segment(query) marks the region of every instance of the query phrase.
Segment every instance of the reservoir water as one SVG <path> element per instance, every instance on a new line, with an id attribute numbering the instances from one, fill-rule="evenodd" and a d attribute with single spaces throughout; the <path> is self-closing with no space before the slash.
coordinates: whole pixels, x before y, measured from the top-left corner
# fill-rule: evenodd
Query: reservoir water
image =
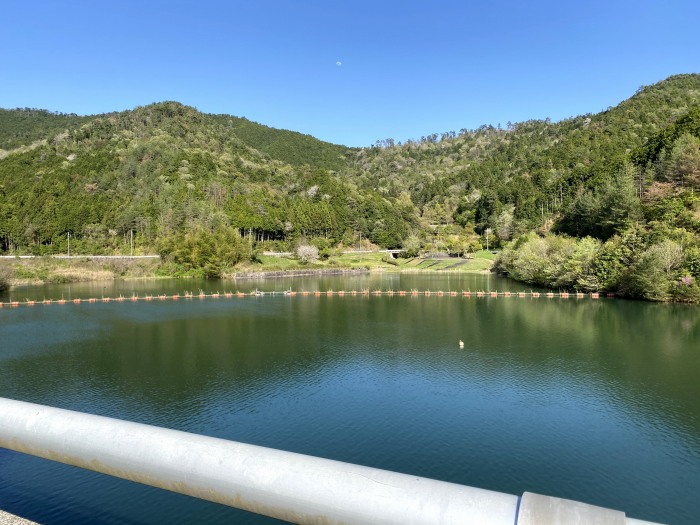
<path id="1" fill-rule="evenodd" d="M 700 308 L 616 300 L 483 297 L 268 296 L 155 302 L 42 305 L 0 310 L 0 397 L 12 398 L 366 465 L 514 494 L 531 491 L 623 510 L 631 517 L 673 524 L 697 524 L 700 508 Z M 163 524 L 215 523 L 272 524 L 279 521 L 0 449 L 0 508 L 46 524 Z M 521 285 L 491 275 L 421 275 L 375 274 L 366 276 L 283 279 L 271 281 L 137 281 L 13 289 L 13 299 L 77 298 L 191 291 L 308 290 L 525 290 Z"/>

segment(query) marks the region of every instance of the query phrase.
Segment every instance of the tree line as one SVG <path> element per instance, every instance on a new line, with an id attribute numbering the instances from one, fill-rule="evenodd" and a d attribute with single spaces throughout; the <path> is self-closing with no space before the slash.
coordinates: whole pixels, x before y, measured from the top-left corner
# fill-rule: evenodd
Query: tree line
<path id="1" fill-rule="evenodd" d="M 322 142 L 307 135 L 270 128 L 233 116 L 204 114 L 175 102 L 159 103 L 124 112 L 85 117 L 27 110 L 0 110 L 0 232 L 1 253 L 65 254 L 69 233 L 74 253 L 125 253 L 133 244 L 137 253 L 160 253 L 180 266 L 214 275 L 266 249 L 293 251 L 301 243 L 327 246 L 350 246 L 362 241 L 386 248 L 402 248 L 407 255 L 433 250 L 461 254 L 487 246 L 503 249 L 499 269 L 515 278 L 538 285 L 587 290 L 604 290 L 653 299 L 693 300 L 697 287 L 698 210 L 700 113 L 700 75 L 678 75 L 642 89 L 627 100 L 600 113 L 577 116 L 556 123 L 548 119 L 431 134 L 402 144 L 388 138 L 368 148 L 347 148 Z M 644 292 L 653 274 L 665 291 Z M 658 272 L 650 260 L 666 261 Z"/>

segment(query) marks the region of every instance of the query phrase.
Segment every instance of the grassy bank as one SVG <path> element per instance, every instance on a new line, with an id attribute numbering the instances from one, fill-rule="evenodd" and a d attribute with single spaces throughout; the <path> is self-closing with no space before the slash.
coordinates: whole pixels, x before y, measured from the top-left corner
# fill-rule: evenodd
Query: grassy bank
<path id="1" fill-rule="evenodd" d="M 314 269 L 322 270 L 329 269 L 366 269 L 372 271 L 397 272 L 448 271 L 463 272 L 479 272 L 488 271 L 492 267 L 495 256 L 489 252 L 482 251 L 476 253 L 473 258 L 467 259 L 457 258 L 435 259 L 427 259 L 418 257 L 405 259 L 401 258 L 394 259 L 384 253 L 346 253 L 332 256 L 325 260 L 320 260 L 313 263 L 304 263 L 292 257 L 260 256 L 259 262 L 242 264 L 236 267 L 236 271 L 226 275 L 232 277 L 238 272 L 285 271 L 290 271 Z"/>
<path id="2" fill-rule="evenodd" d="M 404 272 L 414 271 L 418 272 L 423 271 L 436 271 L 465 272 L 469 273 L 489 271 L 493 265 L 495 257 L 492 253 L 483 251 L 476 254 L 475 257 L 468 259 L 455 258 L 443 259 L 428 259 L 422 258 L 398 259 L 398 265 L 399 269 Z"/>
<path id="3" fill-rule="evenodd" d="M 31 259 L 8 259 L 0 260 L 0 293 L 4 284 L 10 286 L 19 286 L 136 278 L 177 277 L 182 275 L 180 270 L 169 263 L 163 263 L 157 260 L 131 260 L 74 259 L 70 260 L 42 257 Z M 493 255 L 488 252 L 478 252 L 474 258 L 425 259 L 421 258 L 393 259 L 382 253 L 348 253 L 332 256 L 327 259 L 305 264 L 293 257 L 260 256 L 256 262 L 246 262 L 225 273 L 223 277 L 232 278 L 238 273 L 265 272 L 293 272 L 301 270 L 353 270 L 358 269 L 382 272 L 409 272 L 413 273 L 430 271 L 449 272 L 479 272 L 488 271 L 493 263 Z"/>
<path id="4" fill-rule="evenodd" d="M 32 259 L 6 259 L 0 260 L 0 276 L 11 286 L 18 286 L 48 284 L 55 284 L 90 281 L 111 280 L 122 278 L 137 278 L 156 277 L 161 266 L 160 260 L 152 259 L 139 259 L 135 260 L 119 259 L 110 260 L 90 259 L 57 259 L 49 257 L 41 257 Z"/>

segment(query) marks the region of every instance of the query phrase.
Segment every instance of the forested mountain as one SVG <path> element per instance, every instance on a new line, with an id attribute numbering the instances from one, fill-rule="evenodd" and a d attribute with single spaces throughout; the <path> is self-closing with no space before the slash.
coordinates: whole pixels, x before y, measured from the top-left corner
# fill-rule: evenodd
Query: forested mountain
<path id="1" fill-rule="evenodd" d="M 166 102 L 125 112 L 89 117 L 75 117 L 23 110 L 3 111 L 0 126 L 14 150 L 4 152 L 0 167 L 0 250 L 10 252 L 51 253 L 66 252 L 69 232 L 76 253 L 122 252 L 134 234 L 137 250 L 150 251 L 179 247 L 186 234 L 217 247 L 225 241 L 230 246 L 239 234 L 246 238 L 245 247 L 233 260 L 247 256 L 252 244 L 273 240 L 290 244 L 301 238 L 319 238 L 329 245 L 338 243 L 347 235 L 352 243 L 352 224 L 363 225 L 357 234 L 383 245 L 398 246 L 406 235 L 410 217 L 402 217 L 402 205 L 371 192 L 354 190 L 334 175 L 331 169 L 345 166 L 348 148 L 325 143 L 298 133 L 268 128 L 240 118 L 206 115 L 178 103 Z M 35 128 L 15 125 L 28 120 L 26 113 L 39 114 Z M 18 137 L 27 136 L 30 147 L 19 147 Z M 54 118 L 69 125 L 59 131 Z M 247 141 L 260 141 L 259 149 L 251 146 Z M 362 222 L 372 216 L 376 221 Z"/>
<path id="2" fill-rule="evenodd" d="M 40 110 L 0 110 L 0 244 L 1 252 L 65 253 L 68 233 L 82 252 L 124 252 L 133 233 L 138 251 L 159 251 L 193 267 L 211 259 L 228 266 L 263 247 L 292 248 L 303 239 L 324 248 L 365 238 L 383 247 L 403 247 L 408 254 L 424 249 L 462 253 L 486 244 L 507 246 L 498 268 L 520 280 L 554 287 L 610 291 L 647 298 L 693 300 L 700 274 L 700 206 L 694 190 L 700 189 L 700 75 L 686 74 L 641 88 L 629 99 L 600 113 L 578 116 L 558 122 L 541 120 L 432 134 L 401 144 L 389 138 L 361 150 L 321 142 L 307 135 L 266 127 L 235 116 L 204 114 L 175 102 L 159 103 L 129 111 L 89 117 L 48 113 Z M 647 253 L 666 263 L 652 265 Z M 650 292 L 649 280 L 660 283 Z"/>
<path id="3" fill-rule="evenodd" d="M 298 166 L 307 164 L 313 167 L 329 169 L 339 169 L 345 165 L 345 157 L 350 148 L 320 141 L 308 135 L 286 130 L 276 129 L 256 123 L 244 118 L 227 115 L 214 115 L 204 114 L 175 102 L 168 102 L 149 106 L 153 109 L 160 106 L 162 111 L 150 111 L 146 108 L 136 108 L 135 112 L 150 113 L 142 123 L 157 126 L 164 118 L 177 116 L 190 120 L 190 125 L 215 126 L 223 127 L 226 133 L 233 135 L 241 142 L 257 150 L 272 159 Z M 106 118 L 127 123 L 135 121 L 128 117 L 131 111 L 95 116 L 80 116 L 73 114 L 55 113 L 44 110 L 27 108 L 11 110 L 0 108 L 0 156 L 7 155 L 9 150 L 30 146 L 36 142 L 40 142 L 68 130 L 72 130 L 86 123 Z M 170 112 L 162 108 L 170 105 Z"/>
<path id="4" fill-rule="evenodd" d="M 390 139 L 378 142 L 375 148 L 355 152 L 350 176 L 359 186 L 392 196 L 408 190 L 412 199 L 434 223 L 448 223 L 454 220 L 463 225 L 473 223 L 480 233 L 489 226 L 502 238 L 537 227 L 561 211 L 586 187 L 592 187 L 605 181 L 623 165 L 632 150 L 646 143 L 660 131 L 700 103 L 700 75 L 678 75 L 656 85 L 640 88 L 632 98 L 601 113 L 584 115 L 554 123 L 548 120 L 507 123 L 505 128 L 484 126 L 478 129 L 429 135 L 402 145 Z"/>
<path id="5" fill-rule="evenodd" d="M 478 243 L 485 244 L 487 234 L 493 244 L 509 245 L 497 265 L 500 270 L 517 279 L 537 285 L 589 291 L 600 290 L 636 297 L 697 301 L 700 297 L 700 202 L 694 191 L 700 188 L 700 74 L 677 75 L 652 86 L 643 86 L 631 98 L 601 113 L 578 116 L 556 123 L 544 120 L 434 134 L 401 145 L 390 139 L 380 141 L 372 148 L 355 152 L 346 176 L 360 187 L 392 198 L 407 192 L 420 211 L 423 225 L 431 224 L 433 245 L 459 250 L 474 243 L 471 230 L 481 235 Z M 424 232 L 423 242 L 432 236 Z"/>
<path id="6" fill-rule="evenodd" d="M 87 121 L 90 117 L 80 117 L 73 114 L 53 113 L 45 110 L 29 108 L 10 110 L 0 108 L 0 158 L 6 155 L 7 151 L 30 146 L 36 142 L 41 142 L 67 129 L 76 127 Z"/>

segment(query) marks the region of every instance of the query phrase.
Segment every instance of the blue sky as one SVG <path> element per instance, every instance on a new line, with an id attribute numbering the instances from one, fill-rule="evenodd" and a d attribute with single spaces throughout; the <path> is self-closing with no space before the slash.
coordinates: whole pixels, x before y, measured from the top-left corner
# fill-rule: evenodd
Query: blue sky
<path id="1" fill-rule="evenodd" d="M 57 111 L 90 114 L 128 109 L 158 101 L 176 100 L 205 112 L 243 116 L 264 124 L 310 134 L 327 141 L 362 147 L 390 137 L 401 141 L 437 132 L 549 117 L 554 120 L 604 109 L 630 97 L 640 85 L 652 84 L 673 74 L 700 72 L 700 4 L 699 0 L 570 1 L 401 1 L 267 0 L 195 1 L 3 0 L 0 39 L 0 108 L 35 107 Z"/>

